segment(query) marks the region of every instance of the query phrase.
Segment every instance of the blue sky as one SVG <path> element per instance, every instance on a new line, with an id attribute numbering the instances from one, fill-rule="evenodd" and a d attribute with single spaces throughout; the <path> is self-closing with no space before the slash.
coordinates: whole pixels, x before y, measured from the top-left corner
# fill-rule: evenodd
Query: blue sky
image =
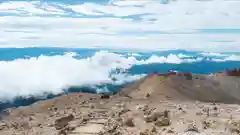
<path id="1" fill-rule="evenodd" d="M 174 1 L 169 0 L 165 5 L 163 0 L 120 0 L 102 1 L 96 0 L 72 1 L 68 0 L 34 1 L 19 1 L 3 1 L 0 5 L 0 47 L 67 47 L 88 48 L 97 47 L 127 49 L 160 50 L 178 49 L 226 52 L 240 50 L 240 1 L 236 0 L 227 1 L 223 0 L 202 1 L 190 0 L 186 1 L 182 0 Z"/>

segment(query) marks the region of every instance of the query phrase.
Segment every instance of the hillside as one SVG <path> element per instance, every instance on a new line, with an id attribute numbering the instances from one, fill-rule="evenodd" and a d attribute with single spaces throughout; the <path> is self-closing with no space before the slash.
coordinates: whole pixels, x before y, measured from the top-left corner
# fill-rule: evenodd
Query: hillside
<path id="1" fill-rule="evenodd" d="M 156 74 L 149 76 L 122 90 L 122 93 L 128 93 L 128 95 L 134 98 L 142 98 L 148 94 L 150 95 L 150 100 L 164 100 L 168 99 L 177 100 L 194 101 L 198 100 L 199 101 L 210 102 L 233 103 L 240 103 L 240 77 L 238 77 L 238 73 L 235 77 L 234 74 L 229 75 L 224 72 L 212 75 L 199 75 L 188 73 L 181 73 L 171 74 L 167 73 L 163 74 Z"/>

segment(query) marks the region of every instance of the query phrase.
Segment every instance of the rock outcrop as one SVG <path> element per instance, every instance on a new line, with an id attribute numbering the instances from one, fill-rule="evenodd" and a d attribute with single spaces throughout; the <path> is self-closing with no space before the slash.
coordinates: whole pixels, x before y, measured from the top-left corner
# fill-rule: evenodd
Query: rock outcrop
<path id="1" fill-rule="evenodd" d="M 230 76 L 239 76 L 239 71 L 235 69 L 230 71 L 229 72 L 229 76 L 221 76 L 197 75 L 190 72 L 169 72 L 164 74 L 162 73 L 153 73 L 145 78 L 142 79 L 131 86 L 128 87 L 121 90 L 121 92 L 127 95 L 132 98 L 141 98 L 149 99 L 170 100 L 168 99 L 175 100 L 194 101 L 196 100 L 206 102 L 211 102 L 234 103 L 240 103 L 240 96 L 237 97 L 236 95 L 240 95 L 239 86 L 240 82 L 240 78 L 233 77 L 228 77 Z"/>
<path id="2" fill-rule="evenodd" d="M 226 75 L 231 76 L 233 76 L 240 77 L 240 68 L 234 68 L 236 69 L 228 70 L 225 71 Z"/>

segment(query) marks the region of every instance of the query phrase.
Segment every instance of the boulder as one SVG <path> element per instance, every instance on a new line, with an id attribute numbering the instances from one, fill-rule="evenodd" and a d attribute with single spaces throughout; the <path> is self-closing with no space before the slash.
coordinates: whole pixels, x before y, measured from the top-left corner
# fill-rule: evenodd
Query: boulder
<path id="1" fill-rule="evenodd" d="M 157 120 L 159 117 L 163 117 L 164 115 L 164 113 L 162 112 L 153 112 L 149 115 L 144 116 L 144 118 L 147 123 L 157 121 Z"/>
<path id="2" fill-rule="evenodd" d="M 63 129 L 63 128 L 67 126 L 70 121 L 74 120 L 74 117 L 71 113 L 70 115 L 56 119 L 55 121 L 55 125 L 54 125 L 57 130 Z"/>
<path id="3" fill-rule="evenodd" d="M 4 122 L 0 122 L 0 130 L 2 130 L 6 128 L 7 128 L 7 124 Z"/>
<path id="4" fill-rule="evenodd" d="M 125 117 L 124 119 L 123 117 L 123 124 L 126 126 L 130 127 L 134 127 L 135 125 L 133 121 L 133 118 L 129 117 Z"/>
<path id="5" fill-rule="evenodd" d="M 156 126 L 160 127 L 167 126 L 171 125 L 170 119 L 165 117 L 161 118 L 159 118 L 155 123 Z"/>

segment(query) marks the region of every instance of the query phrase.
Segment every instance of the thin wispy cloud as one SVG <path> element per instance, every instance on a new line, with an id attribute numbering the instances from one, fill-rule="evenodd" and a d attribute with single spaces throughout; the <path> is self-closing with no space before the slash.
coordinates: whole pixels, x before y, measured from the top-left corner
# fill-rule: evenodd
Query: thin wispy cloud
<path id="1" fill-rule="evenodd" d="M 68 5 L 63 3 L 55 2 L 38 2 L 40 1 L 26 2 L 21 1 L 15 2 L 4 2 L 0 4 L 0 47 L 30 47 L 34 46 L 45 47 L 51 46 L 58 47 L 99 47 L 116 48 L 139 49 L 181 49 L 192 50 L 215 51 L 233 51 L 240 50 L 240 21 L 240 1 L 234 0 L 213 0 L 209 1 L 199 0 L 171 0 L 167 1 L 153 0 L 115 0 L 104 3 L 97 3 L 91 2 Z M 215 42 L 219 40 L 231 42 Z"/>

